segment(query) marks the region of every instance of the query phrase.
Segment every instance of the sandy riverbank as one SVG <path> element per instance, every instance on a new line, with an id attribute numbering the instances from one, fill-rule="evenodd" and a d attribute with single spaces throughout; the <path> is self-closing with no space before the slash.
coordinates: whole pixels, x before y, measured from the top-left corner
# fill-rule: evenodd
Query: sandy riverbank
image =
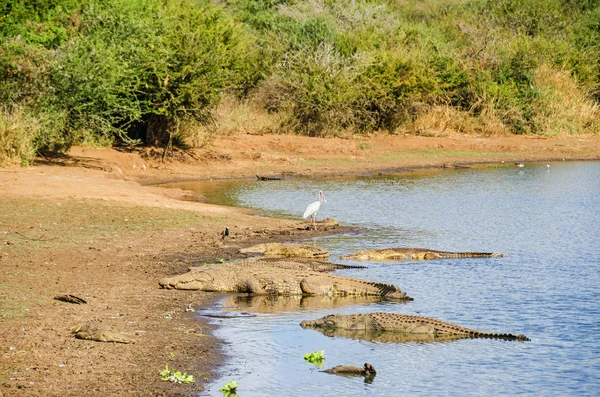
<path id="1" fill-rule="evenodd" d="M 453 136 L 444 138 L 385 136 L 346 140 L 269 135 L 236 135 L 217 139 L 210 148 L 175 155 L 176 160 L 164 163 L 147 151 L 118 151 L 110 149 L 73 148 L 67 158 L 42 159 L 32 168 L 0 169 L 0 330 L 0 396 L 184 395 L 201 388 L 221 360 L 218 342 L 210 334 L 210 329 L 183 310 L 187 304 L 202 306 L 211 302 L 209 294 L 158 289 L 157 279 L 185 271 L 190 259 L 213 261 L 236 257 L 238 248 L 258 241 L 303 239 L 315 234 L 302 229 L 302 220 L 292 221 L 253 216 L 251 211 L 205 204 L 193 193 L 144 185 L 153 182 L 181 179 L 242 178 L 261 176 L 314 176 L 366 174 L 410 168 L 451 166 L 484 163 L 586 160 L 600 160 L 600 137 L 592 136 L 558 138 Z M 137 343 L 122 345 L 76 340 L 70 330 L 91 321 L 124 333 Z M 195 386 L 180 386 L 160 381 L 156 373 L 166 365 L 196 375 Z M 72 305 L 51 299 L 61 294 L 73 294 L 87 299 L 87 305 Z M 224 243 L 219 236 L 226 225 L 231 229 L 231 238 Z"/>

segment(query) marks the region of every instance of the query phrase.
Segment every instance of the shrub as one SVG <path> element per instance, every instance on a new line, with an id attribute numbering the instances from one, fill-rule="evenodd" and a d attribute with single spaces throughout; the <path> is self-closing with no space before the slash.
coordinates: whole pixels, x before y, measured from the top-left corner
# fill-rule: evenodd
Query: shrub
<path id="1" fill-rule="evenodd" d="M 167 145 L 190 140 L 195 145 L 207 144 L 218 130 L 292 131 L 312 136 L 383 130 L 417 131 L 431 124 L 433 129 L 510 131 L 518 134 L 598 131 L 589 118 L 600 96 L 600 2 L 596 0 L 575 1 L 555 0 L 412 0 L 391 2 L 384 0 L 234 0 L 223 2 L 204 0 L 17 0 L 0 2 L 0 103 L 4 116 L 19 108 L 20 119 L 32 121 L 34 150 L 63 150 L 75 143 Z M 577 98 L 572 111 L 564 113 L 566 97 Z M 227 117 L 223 111 L 238 103 L 242 110 Z M 431 118 L 437 114 L 449 122 L 436 123 Z M 465 126 L 456 125 L 456 119 L 463 120 Z M 549 72 L 545 80 L 540 73 Z"/>
<path id="2" fill-rule="evenodd" d="M 33 163 L 36 151 L 34 139 L 39 132 L 40 126 L 38 121 L 32 118 L 21 109 L 17 108 L 10 109 L 3 106 L 0 110 L 0 166 L 15 165 L 22 165 L 27 166 Z"/>
<path id="3" fill-rule="evenodd" d="M 12 0 L 0 2 L 0 38 L 17 37 L 25 43 L 39 45 L 45 48 L 57 48 L 69 39 L 77 23 L 77 15 L 75 11 L 81 2 L 76 0 Z"/>
<path id="4" fill-rule="evenodd" d="M 359 110 L 354 107 L 359 91 L 355 85 L 357 77 L 364 66 L 359 58 L 345 58 L 328 43 L 323 43 L 314 51 L 307 48 L 303 50 L 289 52 L 280 64 L 276 68 L 275 75 L 270 83 L 271 95 L 267 106 L 276 111 L 288 112 L 289 118 L 284 122 L 285 128 L 311 136 L 320 136 L 333 129 L 340 128 L 351 128 L 355 120 L 355 113 Z"/>
<path id="5" fill-rule="evenodd" d="M 235 23 L 219 9 L 209 5 L 200 6 L 190 0 L 182 0 L 166 3 L 155 0 L 114 1 L 105 6 L 93 3 L 82 9 L 81 18 L 85 34 L 68 46 L 53 67 L 52 76 L 58 102 L 64 104 L 69 113 L 69 127 L 73 130 L 87 129 L 100 136 L 113 136 L 124 143 L 133 143 L 137 140 L 156 145 L 165 144 L 184 118 L 193 118 L 203 123 L 210 119 L 210 109 L 217 103 L 220 94 L 234 78 L 235 70 L 248 70 L 239 66 L 242 58 L 240 53 L 244 40 Z"/>

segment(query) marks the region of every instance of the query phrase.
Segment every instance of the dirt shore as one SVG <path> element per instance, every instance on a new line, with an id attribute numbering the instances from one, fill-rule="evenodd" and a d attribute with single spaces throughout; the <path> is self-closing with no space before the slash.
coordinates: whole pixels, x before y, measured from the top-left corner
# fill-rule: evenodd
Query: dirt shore
<path id="1" fill-rule="evenodd" d="M 67 157 L 39 159 L 35 167 L 0 169 L 0 396 L 101 396 L 105 395 L 158 396 L 188 395 L 203 388 L 222 359 L 218 342 L 210 333 L 210 327 L 185 310 L 186 305 L 208 306 L 213 298 L 208 293 L 160 290 L 156 281 L 165 276 L 184 272 L 192 260 L 216 261 L 236 257 L 238 248 L 260 241 L 306 239 L 316 232 L 304 230 L 306 222 L 257 217 L 252 211 L 205 204 L 197 194 L 181 190 L 146 186 L 157 181 L 222 178 L 253 178 L 257 175 L 291 177 L 369 174 L 427 167 L 448 167 L 488 163 L 511 165 L 515 162 L 589 160 L 600 160 L 600 136 L 541 138 L 521 136 L 493 137 L 460 136 L 432 137 L 376 136 L 357 139 L 332 139 L 270 135 L 236 135 L 218 138 L 209 148 L 187 152 L 175 151 L 171 160 L 161 162 L 161 153 L 150 150 L 121 151 L 109 149 L 73 148 Z M 136 344 L 113 344 L 74 339 L 73 328 L 91 322 L 122 333 Z M 157 373 L 166 366 L 195 375 L 195 385 L 179 385 L 161 381 Z M 56 295 L 72 294 L 85 299 L 88 304 L 76 305 L 53 300 Z M 228 225 L 231 237 L 223 243 L 221 233 Z M 299 213 L 306 203 L 298 203 Z"/>

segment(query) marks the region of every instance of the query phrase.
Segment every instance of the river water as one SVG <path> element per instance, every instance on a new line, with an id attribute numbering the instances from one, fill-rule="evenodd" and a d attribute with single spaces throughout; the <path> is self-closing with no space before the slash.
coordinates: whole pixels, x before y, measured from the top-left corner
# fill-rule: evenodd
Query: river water
<path id="1" fill-rule="evenodd" d="M 219 388 L 231 379 L 237 379 L 239 396 L 341 396 L 431 395 L 492 396 L 523 395 L 542 396 L 591 396 L 600 394 L 600 162 L 529 164 L 522 168 L 503 166 L 486 168 L 408 172 L 396 175 L 325 179 L 292 179 L 274 182 L 236 182 L 210 186 L 220 202 L 261 209 L 267 215 L 300 219 L 307 204 L 315 200 L 320 189 L 328 200 L 317 217 L 333 217 L 345 225 L 359 226 L 360 232 L 309 240 L 330 251 L 332 262 L 359 264 L 353 261 L 341 261 L 338 257 L 358 250 L 397 247 L 417 247 L 453 251 L 493 251 L 509 255 L 503 258 L 478 258 L 378 263 L 362 263 L 368 269 L 336 271 L 340 274 L 395 284 L 415 300 L 406 304 L 349 300 L 253 300 L 225 297 L 218 303 L 224 312 L 254 312 L 255 317 L 214 319 L 220 326 L 215 335 L 225 341 L 228 358 L 220 370 L 221 377 L 215 380 L 203 395 L 220 396 Z M 299 322 L 333 313 L 362 313 L 384 311 L 429 316 L 483 331 L 526 334 L 531 342 L 473 339 L 444 342 L 415 341 L 411 342 L 365 341 L 329 336 L 299 327 Z M 361 366 L 368 361 L 378 370 L 373 382 L 327 374 L 303 360 L 305 353 L 325 350 L 325 369 L 341 364 Z"/>

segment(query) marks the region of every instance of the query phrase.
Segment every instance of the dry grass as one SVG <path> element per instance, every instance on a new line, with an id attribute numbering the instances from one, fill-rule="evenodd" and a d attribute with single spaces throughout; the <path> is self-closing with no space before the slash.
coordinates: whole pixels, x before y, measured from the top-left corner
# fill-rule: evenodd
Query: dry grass
<path id="1" fill-rule="evenodd" d="M 277 131 L 283 118 L 282 114 L 270 113 L 262 107 L 263 101 L 258 98 L 252 98 L 244 100 L 240 100 L 230 97 L 225 97 L 221 101 L 214 114 L 218 129 L 220 135 L 229 135 L 241 132 L 255 134 Z"/>
<path id="2" fill-rule="evenodd" d="M 269 113 L 259 105 L 264 102 L 257 98 L 252 98 L 243 100 L 239 100 L 232 97 L 224 97 L 216 108 L 212 114 L 214 123 L 207 125 L 202 125 L 190 122 L 184 123 L 180 128 L 180 134 L 188 145 L 198 148 L 207 146 L 213 141 L 216 135 L 227 136 L 240 133 L 256 134 L 271 133 L 279 131 L 283 116 L 282 112 L 276 113 Z"/>
<path id="3" fill-rule="evenodd" d="M 0 108 L 0 166 L 22 165 L 26 166 L 32 163 L 36 152 L 34 144 L 34 139 L 40 130 L 40 126 L 38 122 L 30 117 L 19 108 L 7 109 L 9 108 Z"/>
<path id="4" fill-rule="evenodd" d="M 459 110 L 450 106 L 440 105 L 420 113 L 415 120 L 401 127 L 394 132 L 432 137 L 446 137 L 458 134 L 501 135 L 506 135 L 508 130 L 504 124 L 500 120 L 492 106 L 488 106 L 476 117 L 469 112 Z"/>
<path id="5" fill-rule="evenodd" d="M 536 114 L 535 121 L 543 135 L 558 136 L 567 134 L 600 133 L 600 108 L 577 84 L 568 72 L 553 69 L 547 66 L 542 66 L 536 70 L 534 79 L 536 88 L 539 92 L 539 100 L 536 106 Z"/>

